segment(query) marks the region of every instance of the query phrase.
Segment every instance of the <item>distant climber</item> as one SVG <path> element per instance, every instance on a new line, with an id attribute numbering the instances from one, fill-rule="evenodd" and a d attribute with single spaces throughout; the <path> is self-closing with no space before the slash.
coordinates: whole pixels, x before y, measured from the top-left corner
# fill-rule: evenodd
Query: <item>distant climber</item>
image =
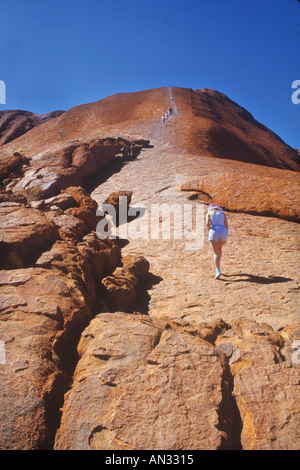
<path id="1" fill-rule="evenodd" d="M 162 117 L 162 123 L 165 124 L 165 114 L 163 114 Z"/>
<path id="2" fill-rule="evenodd" d="M 214 255 L 214 264 L 216 269 L 216 273 L 215 277 L 216 279 L 220 278 L 221 274 L 220 266 L 222 254 L 222 246 L 226 243 L 228 236 L 228 223 L 226 215 L 218 204 L 213 203 L 209 205 L 208 210 L 206 217 L 206 222 L 207 228 L 209 232 L 208 239 L 211 243 L 213 249 Z"/>
<path id="3" fill-rule="evenodd" d="M 169 118 L 168 112 L 165 112 L 165 116 L 166 122 L 168 120 L 168 116 Z"/>
<path id="4" fill-rule="evenodd" d="M 136 148 L 135 143 L 134 143 L 131 145 L 130 154 L 131 159 L 133 159 L 137 156 L 138 152 L 137 151 L 137 146 Z"/>
<path id="5" fill-rule="evenodd" d="M 171 116 L 173 112 L 172 106 L 171 108 L 170 106 L 168 111 Z"/>
<path id="6" fill-rule="evenodd" d="M 121 152 L 122 154 L 125 158 L 129 156 L 130 152 L 130 148 L 128 144 L 126 144 L 122 147 Z"/>

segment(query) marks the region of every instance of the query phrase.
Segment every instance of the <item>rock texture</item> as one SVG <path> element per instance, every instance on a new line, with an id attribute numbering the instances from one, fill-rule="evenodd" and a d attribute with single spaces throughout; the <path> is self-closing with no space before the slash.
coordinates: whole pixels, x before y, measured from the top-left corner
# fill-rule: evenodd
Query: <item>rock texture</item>
<path id="1" fill-rule="evenodd" d="M 88 450 L 119 449 L 130 450 L 165 449 L 169 450 L 190 448 L 192 449 L 219 448 L 225 436 L 221 429 L 218 413 L 222 400 L 222 378 L 223 366 L 222 361 L 215 354 L 212 346 L 190 335 L 185 335 L 159 325 L 145 317 L 116 313 L 112 314 L 102 314 L 95 319 L 83 333 L 79 348 L 81 358 L 76 370 L 73 386 L 65 401 L 62 424 L 56 438 L 55 450 L 69 450 L 73 449 Z M 89 403 L 83 412 L 78 413 L 82 402 Z M 97 402 L 97 414 L 92 408 Z"/>
<path id="2" fill-rule="evenodd" d="M 4 111 L 0 111 L 0 146 L 10 142 L 31 130 L 32 129 L 44 123 L 61 115 L 65 111 L 55 111 L 44 114 L 37 114 L 22 110 L 8 110 Z"/>
<path id="3" fill-rule="evenodd" d="M 86 142 L 79 141 L 67 144 L 60 143 L 55 151 L 51 150 L 43 152 L 39 152 L 32 157 L 26 157 L 17 152 L 11 157 L 8 156 L 0 157 L 0 182 L 5 190 L 11 190 L 15 196 L 24 196 L 29 203 L 40 199 L 48 199 L 58 194 L 61 190 L 74 185 L 78 186 L 91 185 L 96 176 L 100 178 L 105 169 L 116 160 L 116 156 L 119 155 L 124 145 L 135 147 L 138 154 L 143 147 L 148 145 L 147 141 L 140 142 L 139 145 L 132 143 L 120 138 L 115 139 L 111 138 L 97 139 Z"/>
<path id="4" fill-rule="evenodd" d="M 111 450 L 205 450 L 230 449 L 241 450 L 291 450 L 299 448 L 300 333 L 299 312 L 299 208 L 299 154 L 224 95 L 212 90 L 162 88 L 135 93 L 114 95 L 98 102 L 76 107 L 0 147 L 0 339 L 5 345 L 5 361 L 0 363 L 0 449 Z M 223 204 L 229 220 L 229 238 L 223 252 L 221 278 L 215 281 L 212 253 L 205 226 L 205 209 L 212 200 Z M 116 228 L 119 238 L 100 237 L 99 224 L 109 224 L 109 215 L 96 209 L 108 203 L 118 214 L 131 210 L 127 221 L 117 219 Z M 175 111 L 164 126 L 161 122 L 161 115 L 171 104 Z M 157 206 L 171 211 L 160 211 L 154 224 L 151 215 Z M 127 195 L 126 205 L 119 207 L 118 202 L 121 195 Z M 169 234 L 164 225 L 170 215 Z"/>
<path id="5" fill-rule="evenodd" d="M 73 385 L 65 398 L 61 426 L 56 436 L 55 450 L 102 450 L 106 449 L 139 450 L 175 450 L 182 449 L 205 450 L 234 449 L 255 450 L 271 450 L 298 449 L 299 411 L 295 405 L 299 400 L 299 370 L 289 362 L 284 362 L 281 352 L 284 341 L 280 334 L 267 325 L 260 325 L 253 321 L 238 321 L 231 325 L 220 322 L 198 326 L 186 322 L 165 324 L 153 321 L 148 316 L 119 313 L 98 315 L 83 333 L 78 348 L 80 359 L 75 372 Z M 82 409 L 82 402 L 87 405 Z"/>
<path id="6" fill-rule="evenodd" d="M 299 171 L 299 160 L 295 149 L 288 148 L 284 142 L 268 128 L 257 122 L 251 114 L 231 100 L 224 94 L 211 89 L 191 90 L 174 88 L 174 98 L 181 112 L 186 112 L 186 119 L 179 131 L 186 150 L 197 155 L 206 155 L 274 167 Z"/>
<path id="7" fill-rule="evenodd" d="M 131 298 L 124 297 L 118 301 L 121 308 L 125 310 L 135 298 L 139 277 L 146 274 L 148 267 L 145 259 L 128 257 L 122 260 L 120 248 L 110 239 L 100 240 L 94 231 L 96 227 L 95 202 L 81 187 L 70 187 L 51 200 L 40 200 L 39 205 L 44 211 L 12 202 L 0 203 L 1 230 L 0 313 L 0 339 L 5 343 L 6 355 L 6 364 L 1 366 L 0 375 L 1 407 L 0 449 L 51 449 L 55 431 L 59 422 L 59 407 L 77 357 L 75 348 L 81 332 L 96 313 L 108 309 L 100 286 L 118 266 L 123 275 L 122 282 L 126 283 L 126 273 L 130 274 Z"/>
<path id="8" fill-rule="evenodd" d="M 6 145 L 0 153 L 26 150 L 26 155 L 30 156 L 57 146 L 62 142 L 66 143 L 75 140 L 84 141 L 109 136 L 136 139 L 149 139 L 153 145 L 157 138 L 157 127 L 161 127 L 161 115 L 172 105 L 178 112 L 177 119 L 161 144 L 166 147 L 175 146 L 178 150 L 199 156 L 204 156 L 243 161 L 267 166 L 300 171 L 298 152 L 290 147 L 271 131 L 253 118 L 250 113 L 220 92 L 207 89 L 196 90 L 173 87 L 175 88 L 159 88 L 132 93 L 119 93 L 96 102 L 78 106 L 67 111 L 57 118 L 48 122 Z"/>
<path id="9" fill-rule="evenodd" d="M 229 360 L 230 367 L 234 378 L 234 395 L 236 399 L 243 425 L 241 435 L 242 448 L 246 450 L 297 450 L 299 446 L 299 431 L 300 418 L 298 405 L 300 398 L 300 382 L 299 365 L 292 364 L 289 358 L 283 356 L 284 339 L 281 335 L 266 325 L 259 325 L 252 322 L 243 320 L 237 322 L 217 340 L 218 348 L 225 352 Z M 299 332 L 299 324 L 295 330 Z"/>
<path id="10" fill-rule="evenodd" d="M 267 168 L 263 175 L 251 170 L 246 171 L 244 167 L 229 173 L 217 171 L 212 174 L 206 175 L 202 177 L 197 181 L 192 181 L 184 183 L 181 188 L 184 191 L 192 192 L 190 197 L 205 203 L 209 203 L 216 199 L 225 210 L 233 212 L 242 212 L 257 215 L 262 215 L 274 217 L 279 217 L 283 219 L 299 222 L 300 216 L 298 203 L 300 196 L 300 179 L 295 177 L 294 173 L 287 171 L 282 174 L 282 172 L 269 172 Z"/>

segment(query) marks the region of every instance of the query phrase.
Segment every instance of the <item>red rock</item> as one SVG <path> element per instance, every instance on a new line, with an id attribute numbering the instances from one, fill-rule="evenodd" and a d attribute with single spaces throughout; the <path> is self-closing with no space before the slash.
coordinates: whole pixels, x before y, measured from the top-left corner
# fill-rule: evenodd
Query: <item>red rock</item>
<path id="1" fill-rule="evenodd" d="M 10 151 L 17 151 L 21 148 L 26 150 L 26 156 L 32 156 L 55 145 L 59 147 L 62 142 L 61 135 L 62 131 L 65 141 L 94 139 L 99 136 L 99 128 L 103 135 L 126 136 L 137 140 L 142 137 L 154 143 L 157 139 L 157 133 L 154 129 L 159 125 L 161 116 L 170 106 L 170 90 L 174 97 L 179 113 L 173 121 L 165 138 L 166 145 L 194 155 L 222 158 L 299 171 L 299 160 L 297 151 L 286 144 L 274 133 L 254 119 L 249 112 L 235 103 L 222 93 L 209 89 L 195 90 L 174 87 L 172 88 L 159 88 L 132 93 L 122 93 L 113 95 L 96 102 L 82 105 L 70 109 L 57 118 L 50 121 L 26 134 L 13 142 L 2 147 L 1 156 Z M 80 160 L 86 154 L 80 150 Z"/>
<path id="2" fill-rule="evenodd" d="M 107 449 L 140 450 L 219 449 L 228 437 L 219 427 L 219 417 L 217 411 L 223 398 L 222 391 L 223 366 L 221 361 L 214 353 L 214 347 L 188 334 L 181 334 L 152 321 L 147 316 L 135 315 L 127 315 L 123 313 L 107 314 L 103 313 L 95 318 L 84 332 L 79 345 L 80 360 L 75 371 L 73 387 L 66 395 L 63 410 L 61 426 L 56 436 L 55 450 L 102 450 Z"/>
<path id="3" fill-rule="evenodd" d="M 64 212 L 68 215 L 71 215 L 76 217 L 82 221 L 88 226 L 89 230 L 96 230 L 97 221 L 97 217 L 96 213 L 98 205 L 83 188 L 79 187 L 69 187 L 64 191 L 68 194 L 71 195 L 76 202 L 78 207 L 69 208 Z"/>
<path id="4" fill-rule="evenodd" d="M 104 287 L 104 297 L 109 306 L 111 311 L 126 311 L 133 303 L 136 298 L 137 294 L 135 287 L 137 286 L 138 282 L 146 276 L 149 270 L 149 262 L 144 257 L 132 256 L 122 257 L 122 268 L 118 267 L 111 275 L 106 277 L 102 280 L 102 284 Z"/>
<path id="5" fill-rule="evenodd" d="M 235 392 L 243 423 L 241 438 L 242 445 L 244 450 L 298 450 L 300 441 L 299 434 L 300 419 L 298 405 L 300 398 L 300 390 L 299 386 L 300 376 L 299 366 L 283 363 L 285 364 L 269 365 L 263 368 L 258 364 L 243 369 L 237 376 L 235 382 Z"/>
<path id="6" fill-rule="evenodd" d="M 106 270 L 116 266 L 120 261 L 120 250 L 110 241 L 100 241 L 91 233 L 80 242 L 80 246 L 73 242 L 57 241 L 49 252 L 45 252 L 37 261 L 34 268 L 0 271 L 0 315 L 1 321 L 0 340 L 4 341 L 6 349 L 6 363 L 0 366 L 1 419 L 0 446 L 1 450 L 30 450 L 51 449 L 53 437 L 59 421 L 58 412 L 66 382 L 66 373 L 70 375 L 76 355 L 74 351 L 74 343 L 78 334 L 88 323 L 96 306 L 97 286 Z"/>
<path id="7" fill-rule="evenodd" d="M 59 238 L 59 234 L 56 225 L 41 213 L 35 209 L 26 207 L 21 204 L 12 202 L 0 203 L 0 249 L 1 269 L 9 269 L 26 267 L 43 251 L 57 239 Z"/>
<path id="8" fill-rule="evenodd" d="M 94 178 L 96 173 L 104 169 L 108 164 L 112 162 L 122 147 L 122 142 L 118 139 L 112 139 L 108 141 L 102 141 L 98 139 L 89 143 L 83 142 L 71 143 L 64 145 L 61 143 L 56 151 L 38 152 L 30 162 L 30 165 L 24 173 L 18 180 L 13 189 L 15 193 L 24 195 L 29 202 L 41 199 L 47 199 L 56 195 L 70 186 L 78 186 L 88 184 L 90 178 Z M 5 166 L 10 161 L 6 157 Z"/>
<path id="9" fill-rule="evenodd" d="M 4 111 L 0 111 L 0 145 L 3 145 L 15 139 L 24 134 L 30 130 L 62 114 L 64 111 L 55 111 L 44 114 L 40 114 L 32 113 L 27 111 L 19 110 L 6 110 Z"/>
<path id="10" fill-rule="evenodd" d="M 214 173 L 200 177 L 199 180 L 184 183 L 180 189 L 193 192 L 193 198 L 208 204 L 215 199 L 226 210 L 282 218 L 288 220 L 299 222 L 300 216 L 298 203 L 300 195 L 300 184 L 299 179 L 294 172 L 285 171 L 264 169 L 264 174 L 261 174 L 253 168 L 249 169 L 244 168 L 236 169 L 239 171 L 225 172 L 215 171 Z"/>
<path id="11" fill-rule="evenodd" d="M 15 152 L 13 156 L 11 156 L 1 157 L 0 162 L 0 181 L 3 181 L 6 177 L 12 178 L 12 174 L 14 174 L 18 176 L 22 175 L 24 170 L 23 166 L 28 166 L 29 164 L 29 160 L 18 152 Z"/>
<path id="12" fill-rule="evenodd" d="M 284 337 L 280 333 L 275 331 L 268 325 L 260 325 L 253 321 L 247 320 L 239 320 L 217 339 L 217 347 L 227 355 L 234 381 L 234 395 L 239 409 L 242 426 L 241 433 L 241 445 L 244 450 L 296 450 L 300 444 L 299 427 L 300 421 L 298 407 L 300 396 L 300 368 L 292 362 L 291 357 L 287 356 L 288 362 L 284 362 L 282 352 L 285 346 Z"/>
<path id="13" fill-rule="evenodd" d="M 46 246 L 36 245 L 22 270 L 17 263 L 0 273 L 0 341 L 5 341 L 8 363 L 1 366 L 1 417 L 0 447 L 7 449 L 31 449 L 52 448 L 56 430 L 55 449 L 292 449 L 299 446 L 298 398 L 299 390 L 299 366 L 294 362 L 299 330 L 297 296 L 299 284 L 295 268 L 299 231 L 297 206 L 299 164 L 292 149 L 224 95 L 213 91 L 162 88 L 138 93 L 115 95 L 104 100 L 74 108 L 0 148 L 3 168 L 2 190 L 7 189 L 7 227 L 12 220 L 18 242 L 24 247 L 49 224 L 56 234 Z M 101 201 L 125 188 L 136 202 L 147 209 L 157 203 L 187 203 L 194 208 L 217 197 L 228 211 L 230 233 L 222 261 L 222 276 L 217 282 L 214 278 L 212 256 L 207 239 L 198 251 L 187 250 L 183 240 L 128 239 L 129 243 L 121 250 L 111 239 L 99 240 L 95 231 L 97 205 L 83 188 L 92 187 L 97 176 L 102 182 L 92 196 Z M 131 145 L 144 138 L 139 159 L 121 158 L 105 173 L 108 163 L 115 162 L 125 144 Z M 163 128 L 160 121 L 161 112 L 166 110 L 173 93 L 177 111 Z M 24 154 L 27 164 L 12 160 L 16 151 Z M 32 207 L 15 204 L 20 196 L 27 197 Z M 141 288 L 140 279 L 143 283 L 141 299 L 136 298 Z M 135 314 L 119 313 L 119 308 Z M 147 315 L 139 314 L 138 304 Z M 9 200 L 12 189 L 16 199 Z M 63 402 L 66 383 L 69 388 Z M 63 417 L 59 423 L 59 407 Z M 81 336 L 77 354 L 75 349 Z"/>

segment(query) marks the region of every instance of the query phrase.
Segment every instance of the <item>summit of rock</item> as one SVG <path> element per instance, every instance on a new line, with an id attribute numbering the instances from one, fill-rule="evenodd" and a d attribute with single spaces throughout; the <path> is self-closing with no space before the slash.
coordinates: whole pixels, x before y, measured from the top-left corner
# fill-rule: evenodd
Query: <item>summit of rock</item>
<path id="1" fill-rule="evenodd" d="M 165 147 L 183 151 L 198 156 L 206 156 L 240 161 L 296 171 L 300 170 L 299 157 L 298 152 L 287 144 L 269 129 L 254 119 L 250 113 L 222 93 L 214 90 L 206 89 L 197 90 L 174 87 L 163 87 L 143 91 L 115 94 L 95 102 L 79 105 L 64 112 L 55 119 L 51 119 L 0 149 L 0 156 L 8 152 L 24 149 L 27 156 L 31 156 L 45 149 L 56 148 L 70 141 L 97 138 L 105 136 L 150 139 L 153 144 L 159 143 Z M 161 116 L 169 107 L 172 100 L 176 103 L 176 110 L 180 109 L 176 118 L 169 127 L 169 131 L 166 137 L 161 126 Z"/>

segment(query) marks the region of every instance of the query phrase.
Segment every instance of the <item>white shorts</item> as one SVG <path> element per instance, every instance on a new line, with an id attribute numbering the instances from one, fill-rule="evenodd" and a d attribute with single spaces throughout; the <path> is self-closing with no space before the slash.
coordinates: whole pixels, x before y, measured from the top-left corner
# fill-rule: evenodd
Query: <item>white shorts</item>
<path id="1" fill-rule="evenodd" d="M 225 226 L 223 225 L 213 225 L 210 229 L 209 231 L 208 238 L 209 241 L 223 241 L 223 242 L 227 241 L 228 236 L 228 232 Z"/>

